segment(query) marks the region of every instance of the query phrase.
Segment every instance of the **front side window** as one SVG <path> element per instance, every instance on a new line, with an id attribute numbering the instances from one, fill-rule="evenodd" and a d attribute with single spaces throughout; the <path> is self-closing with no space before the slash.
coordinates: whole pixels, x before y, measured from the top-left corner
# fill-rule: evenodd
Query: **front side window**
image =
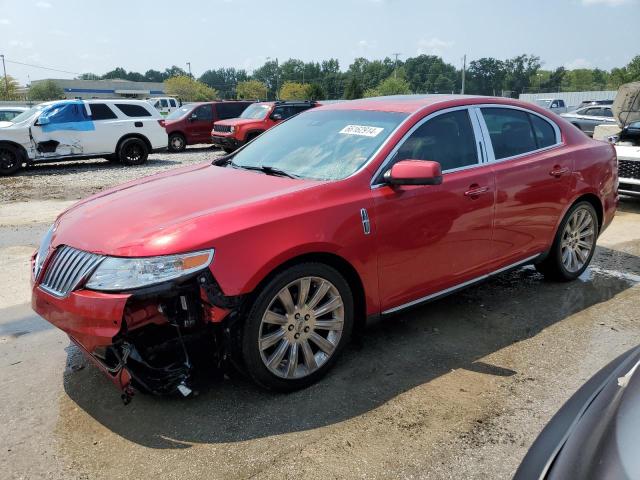
<path id="1" fill-rule="evenodd" d="M 268 130 L 236 153 L 232 159 L 231 167 L 242 168 L 273 167 L 298 177 L 321 180 L 338 180 L 348 177 L 368 162 L 375 152 L 396 128 L 408 116 L 404 113 L 357 110 L 315 110 L 299 115 Z"/>
<path id="2" fill-rule="evenodd" d="M 480 108 L 489 132 L 496 160 L 507 158 L 533 151 L 538 148 L 531 124 L 527 113 L 519 110 L 504 108 Z"/>
<path id="3" fill-rule="evenodd" d="M 101 120 L 116 119 L 117 117 L 114 112 L 110 109 L 108 105 L 104 104 L 98 104 L 94 103 L 89 105 L 91 113 L 91 119 L 95 121 L 97 120 Z"/>
<path id="4" fill-rule="evenodd" d="M 602 115 L 605 117 L 611 117 L 612 119 L 613 115 L 612 110 L 608 108 L 603 108 L 602 111 Z"/>
<path id="5" fill-rule="evenodd" d="M 193 106 L 187 105 L 179 108 L 175 110 L 166 117 L 167 120 L 172 120 L 181 118 L 191 111 L 193 108 Z"/>
<path id="6" fill-rule="evenodd" d="M 475 138 L 468 111 L 464 109 L 442 114 L 427 121 L 412 133 L 401 145 L 394 158 L 393 162 L 410 159 L 435 161 L 440 163 L 442 171 L 450 170 L 476 164 L 478 161 Z"/>
<path id="7" fill-rule="evenodd" d="M 177 105 L 174 99 L 170 99 L 169 102 L 171 107 L 176 107 Z"/>
<path id="8" fill-rule="evenodd" d="M 164 108 L 168 108 L 168 103 L 166 99 L 161 99 L 160 102 L 161 107 Z"/>
<path id="9" fill-rule="evenodd" d="M 131 104 L 114 104 L 122 113 L 128 117 L 148 117 L 152 116 L 150 112 L 145 108 L 141 105 Z"/>
<path id="10" fill-rule="evenodd" d="M 199 121 L 210 121 L 213 119 L 212 114 L 211 105 L 202 105 L 195 109 L 191 117 Z"/>

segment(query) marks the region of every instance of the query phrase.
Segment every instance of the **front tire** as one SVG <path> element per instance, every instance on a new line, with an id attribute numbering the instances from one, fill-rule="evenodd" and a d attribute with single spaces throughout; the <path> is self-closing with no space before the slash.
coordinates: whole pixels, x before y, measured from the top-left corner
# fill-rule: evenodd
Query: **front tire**
<path id="1" fill-rule="evenodd" d="M 13 174 L 19 170 L 22 166 L 22 156 L 19 151 L 15 147 L 8 145 L 0 145 L 0 175 L 4 176 Z"/>
<path id="2" fill-rule="evenodd" d="M 256 383 L 268 389 L 279 391 L 292 391 L 306 387 L 319 380 L 330 369 L 349 340 L 353 327 L 354 308 L 352 292 L 344 277 L 332 267 L 318 263 L 304 263 L 292 267 L 278 274 L 259 292 L 248 313 L 242 334 L 242 354 L 247 371 Z"/>
<path id="3" fill-rule="evenodd" d="M 564 282 L 573 280 L 580 276 L 587 268 L 594 254 L 598 235 L 598 218 L 595 209 L 589 202 L 583 201 L 572 206 L 561 223 L 548 256 L 540 263 L 535 268 L 549 279 Z"/>
<path id="4" fill-rule="evenodd" d="M 148 155 L 148 151 L 146 143 L 142 140 L 138 138 L 128 138 L 121 143 L 119 147 L 118 154 L 121 163 L 128 166 L 140 165 L 146 162 Z"/>
<path id="5" fill-rule="evenodd" d="M 168 144 L 168 148 L 170 152 L 176 153 L 183 152 L 186 148 L 186 141 L 185 137 L 181 134 L 177 133 L 172 133 L 169 137 Z"/>

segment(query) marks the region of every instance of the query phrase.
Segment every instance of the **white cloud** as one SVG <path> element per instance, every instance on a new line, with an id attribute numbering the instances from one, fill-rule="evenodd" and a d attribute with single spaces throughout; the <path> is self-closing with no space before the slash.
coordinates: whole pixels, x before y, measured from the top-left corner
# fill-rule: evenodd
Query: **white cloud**
<path id="1" fill-rule="evenodd" d="M 426 54 L 441 55 L 443 51 L 453 46 L 455 42 L 443 40 L 437 37 L 434 37 L 430 39 L 422 39 L 418 41 L 417 54 Z"/>
<path id="2" fill-rule="evenodd" d="M 46 1 L 38 1 L 35 5 L 40 8 L 44 8 L 47 9 L 52 7 L 52 4 Z"/>
<path id="3" fill-rule="evenodd" d="M 585 59 L 581 58 L 577 58 L 573 60 L 565 63 L 565 68 L 569 70 L 579 69 L 592 68 L 592 63 Z"/>
<path id="4" fill-rule="evenodd" d="M 7 25 L 11 23 L 9 19 L 4 18 L 0 18 L 0 24 L 3 25 Z"/>
<path id="5" fill-rule="evenodd" d="M 33 47 L 33 42 L 28 41 L 12 40 L 9 43 L 10 46 L 15 47 L 26 49 L 32 49 Z"/>
<path id="6" fill-rule="evenodd" d="M 587 6 L 592 5 L 602 5 L 612 7 L 628 4 L 634 3 L 634 0 L 582 0 L 582 4 Z"/>

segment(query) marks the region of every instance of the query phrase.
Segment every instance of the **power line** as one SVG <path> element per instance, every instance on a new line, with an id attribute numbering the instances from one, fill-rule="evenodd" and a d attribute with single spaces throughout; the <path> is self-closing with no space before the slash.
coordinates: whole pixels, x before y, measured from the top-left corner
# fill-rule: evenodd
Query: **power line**
<path id="1" fill-rule="evenodd" d="M 82 75 L 82 74 L 78 72 L 74 72 L 58 69 L 37 65 L 21 62 L 6 59 L 6 62 L 9 63 L 15 64 L 37 68 L 47 70 L 54 71 L 62 73 L 66 73 L 76 75 Z"/>

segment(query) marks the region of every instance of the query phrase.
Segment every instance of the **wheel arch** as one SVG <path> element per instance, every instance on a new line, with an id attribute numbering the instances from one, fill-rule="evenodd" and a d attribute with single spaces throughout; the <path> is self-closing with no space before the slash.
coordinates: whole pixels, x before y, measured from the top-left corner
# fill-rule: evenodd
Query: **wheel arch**
<path id="1" fill-rule="evenodd" d="M 248 141 L 252 140 L 261 134 L 266 130 L 254 129 L 250 130 L 245 133 L 245 142 L 250 142 Z"/>
<path id="2" fill-rule="evenodd" d="M 24 146 L 16 142 L 15 142 L 8 140 L 1 140 L 0 142 L 0 146 L 4 145 L 9 146 L 14 148 L 21 154 L 23 158 L 21 159 L 25 162 L 29 161 L 28 153 Z"/>
<path id="3" fill-rule="evenodd" d="M 591 204 L 594 208 L 596 212 L 598 221 L 598 233 L 601 229 L 604 221 L 604 207 L 601 200 L 596 194 L 592 193 L 584 193 L 580 195 L 569 205 L 569 209 L 574 205 L 580 202 L 585 201 Z"/>
<path id="4" fill-rule="evenodd" d="M 364 328 L 366 321 L 366 297 L 363 283 L 359 273 L 353 265 L 343 257 L 334 253 L 324 252 L 309 252 L 292 257 L 279 264 L 268 272 L 258 283 L 250 295 L 252 297 L 258 292 L 275 276 L 286 269 L 299 264 L 312 262 L 325 264 L 337 270 L 345 279 L 349 285 L 352 291 L 354 303 L 354 331 L 360 331 Z"/>
<path id="5" fill-rule="evenodd" d="M 153 149 L 151 143 L 148 138 L 144 135 L 139 133 L 127 133 L 121 137 L 118 141 L 116 145 L 115 154 L 118 154 L 121 144 L 126 140 L 132 138 L 136 138 L 142 140 L 148 148 L 149 154 Z"/>

